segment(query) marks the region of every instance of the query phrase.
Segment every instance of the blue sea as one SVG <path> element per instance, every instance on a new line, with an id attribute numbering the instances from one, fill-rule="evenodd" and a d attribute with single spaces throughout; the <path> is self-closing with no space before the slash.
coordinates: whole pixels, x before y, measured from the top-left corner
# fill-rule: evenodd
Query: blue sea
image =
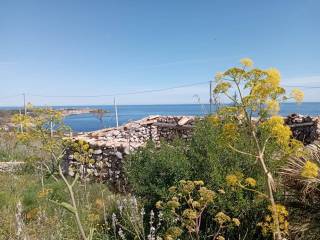
<path id="1" fill-rule="evenodd" d="M 202 116 L 209 113 L 209 105 L 197 104 L 179 104 L 175 105 L 118 105 L 118 112 L 119 126 L 127 122 L 140 119 L 150 115 L 166 115 L 179 116 L 183 115 Z M 102 123 L 98 118 L 92 114 L 71 115 L 66 117 L 64 120 L 65 124 L 71 127 L 74 132 L 79 132 L 92 131 L 104 128 L 116 126 L 115 113 L 114 107 L 110 105 L 105 105 L 103 106 L 57 106 L 54 108 L 72 108 L 79 109 L 83 108 L 102 109 L 108 111 L 103 118 Z M 284 116 L 294 113 L 313 116 L 320 115 L 320 102 L 308 102 L 298 105 L 295 103 L 283 103 L 281 106 L 281 110 L 280 114 Z M 14 109 L 10 108 L 0 107 L 0 109 Z M 212 110 L 214 112 L 214 106 Z"/>
<path id="2" fill-rule="evenodd" d="M 131 121 L 140 119 L 150 115 L 168 115 L 179 116 L 183 115 L 202 116 L 209 113 L 209 105 L 191 104 L 180 104 L 178 105 L 122 105 L 118 106 L 118 117 L 120 125 Z M 100 108 L 108 111 L 104 117 L 102 122 L 92 114 L 86 114 L 67 116 L 64 121 L 66 125 L 70 126 L 75 132 L 94 131 L 103 128 L 116 126 L 115 115 L 115 111 L 113 106 L 89 106 L 91 108 Z M 299 105 L 295 103 L 283 103 L 281 106 L 281 110 L 280 114 L 284 116 L 294 113 L 313 116 L 320 115 L 320 102 L 315 103 L 303 103 Z M 76 108 L 83 108 L 88 106 L 82 106 Z"/>

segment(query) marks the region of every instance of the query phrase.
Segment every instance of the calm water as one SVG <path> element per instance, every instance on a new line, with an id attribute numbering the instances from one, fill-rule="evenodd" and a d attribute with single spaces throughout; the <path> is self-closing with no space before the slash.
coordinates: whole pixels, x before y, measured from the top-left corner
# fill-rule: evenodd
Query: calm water
<path id="1" fill-rule="evenodd" d="M 201 116 L 209 113 L 209 105 L 189 104 L 181 104 L 179 105 L 122 105 L 118 106 L 119 125 L 123 124 L 129 121 L 140 119 L 150 115 L 188 115 Z M 85 114 L 68 116 L 64 120 L 65 124 L 71 127 L 75 132 L 92 131 L 107 127 L 112 127 L 116 126 L 114 107 L 106 105 L 107 106 L 79 106 L 75 107 L 71 106 L 65 106 L 62 108 L 82 108 L 103 109 L 109 111 L 104 117 L 102 122 L 92 114 Z M 315 103 L 303 103 L 299 105 L 292 103 L 284 103 L 281 107 L 281 115 L 285 116 L 294 113 L 298 113 L 311 116 L 320 115 L 320 102 Z M 14 109 L 10 108 L 0 107 L 0 109 Z M 58 109 L 62 107 L 54 107 Z"/>
<path id="2" fill-rule="evenodd" d="M 118 111 L 119 123 L 120 125 L 132 120 L 137 120 L 150 115 L 188 115 L 201 116 L 207 114 L 209 111 L 209 105 L 187 104 L 182 105 L 124 105 L 118 106 Z M 96 117 L 91 114 L 85 114 L 79 115 L 69 116 L 65 118 L 65 123 L 71 127 L 75 131 L 93 131 L 105 127 L 112 127 L 116 126 L 114 110 L 113 106 L 90 106 L 90 108 L 100 108 L 109 111 L 105 116 L 102 124 Z M 286 103 L 282 104 L 281 109 L 281 115 L 288 115 L 292 113 L 298 113 L 311 116 L 320 115 L 320 102 L 318 103 L 303 103 L 300 105 L 293 103 Z"/>

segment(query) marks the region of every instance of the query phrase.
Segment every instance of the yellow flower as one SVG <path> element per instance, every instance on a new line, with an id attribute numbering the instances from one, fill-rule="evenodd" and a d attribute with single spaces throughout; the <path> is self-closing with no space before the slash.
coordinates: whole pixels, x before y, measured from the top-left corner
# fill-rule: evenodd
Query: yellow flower
<path id="1" fill-rule="evenodd" d="M 229 186 L 237 186 L 239 181 L 238 177 L 236 175 L 232 174 L 233 175 L 227 175 L 226 177 L 226 181 Z"/>
<path id="2" fill-rule="evenodd" d="M 222 236 L 220 235 L 215 239 L 218 240 L 224 240 L 226 239 Z"/>
<path id="3" fill-rule="evenodd" d="M 173 186 L 168 189 L 170 193 L 172 193 L 176 192 L 176 188 L 177 187 Z"/>
<path id="4" fill-rule="evenodd" d="M 224 73 L 222 72 L 217 72 L 215 76 L 215 80 L 218 81 L 219 81 L 224 77 Z"/>
<path id="5" fill-rule="evenodd" d="M 205 183 L 201 180 L 197 180 L 199 181 L 194 181 L 194 184 L 197 186 L 203 186 L 204 184 Z"/>
<path id="6" fill-rule="evenodd" d="M 209 116 L 208 118 L 209 122 L 210 122 L 214 125 L 215 125 L 219 124 L 220 120 L 218 116 Z"/>
<path id="7" fill-rule="evenodd" d="M 251 187 L 255 187 L 256 185 L 256 180 L 250 177 L 245 179 L 245 183 Z"/>
<path id="8" fill-rule="evenodd" d="M 166 231 L 165 238 L 163 239 L 167 240 L 176 239 L 181 235 L 183 231 L 178 227 L 171 227 Z"/>
<path id="9" fill-rule="evenodd" d="M 308 160 L 305 164 L 301 173 L 301 177 L 302 176 L 306 178 L 316 178 L 318 176 L 319 168 L 316 164 Z"/>
<path id="10" fill-rule="evenodd" d="M 271 68 L 267 70 L 266 71 L 268 75 L 267 83 L 269 83 L 272 87 L 276 87 L 279 86 L 280 81 L 281 77 L 280 73 L 277 69 L 273 68 Z"/>
<path id="11" fill-rule="evenodd" d="M 180 203 L 176 201 L 168 201 L 167 204 L 168 207 L 172 209 L 178 208 L 180 205 Z"/>
<path id="12" fill-rule="evenodd" d="M 240 220 L 237 218 L 232 218 L 233 223 L 237 226 L 240 226 Z"/>
<path id="13" fill-rule="evenodd" d="M 253 61 L 249 58 L 242 58 L 240 61 L 240 63 L 246 67 L 252 67 L 253 65 Z"/>
<path id="14" fill-rule="evenodd" d="M 218 93 L 224 93 L 228 91 L 228 90 L 231 86 L 231 84 L 227 82 L 221 82 L 217 84 L 213 91 L 213 92 L 217 94 Z"/>
<path id="15" fill-rule="evenodd" d="M 207 187 L 201 187 L 198 192 L 199 192 L 199 193 L 201 197 L 201 202 L 205 204 L 210 203 L 212 203 L 215 197 L 215 192 L 206 188 Z"/>
<path id="16" fill-rule="evenodd" d="M 196 219 L 198 217 L 197 212 L 191 209 L 185 209 L 183 212 L 182 216 L 185 218 L 192 220 L 192 219 Z"/>
<path id="17" fill-rule="evenodd" d="M 269 113 L 273 115 L 277 114 L 280 110 L 280 107 L 278 101 L 274 100 L 268 100 L 266 103 L 267 109 Z"/>
<path id="18" fill-rule="evenodd" d="M 227 222 L 230 222 L 231 220 L 231 218 L 229 216 L 222 212 L 218 212 L 215 216 L 214 220 L 221 225 L 222 225 Z"/>
<path id="19" fill-rule="evenodd" d="M 189 180 L 187 181 L 185 182 L 187 183 L 182 184 L 182 189 L 183 193 L 189 193 L 194 190 L 195 186 L 194 182 Z"/>
<path id="20" fill-rule="evenodd" d="M 197 201 L 193 201 L 192 203 L 192 207 L 196 208 L 200 208 L 201 206 L 201 204 Z"/>
<path id="21" fill-rule="evenodd" d="M 238 129 L 237 125 L 236 125 L 232 123 L 227 123 L 224 125 L 222 130 L 224 135 L 227 139 L 228 140 L 235 140 L 237 138 L 238 134 Z"/>
<path id="22" fill-rule="evenodd" d="M 293 89 L 291 93 L 292 96 L 295 100 L 296 101 L 299 103 L 303 101 L 304 97 L 304 94 L 301 90 L 297 89 Z"/>
<path id="23" fill-rule="evenodd" d="M 226 193 L 223 189 L 219 189 L 218 192 L 221 194 L 225 194 Z"/>
<path id="24" fill-rule="evenodd" d="M 292 135 L 292 133 L 289 127 L 284 125 L 284 121 L 282 117 L 278 116 L 273 116 L 270 118 L 265 122 L 262 125 L 271 131 L 271 133 L 278 143 L 279 144 L 285 146 L 287 146 L 289 142 Z"/>
<path id="25" fill-rule="evenodd" d="M 262 231 L 263 235 L 267 235 L 270 233 L 274 233 L 276 230 L 276 226 L 277 226 L 274 220 L 274 219 L 278 218 L 280 229 L 283 235 L 289 234 L 288 233 L 288 228 L 289 224 L 287 220 L 288 214 L 288 212 L 284 206 L 280 204 L 276 204 L 275 206 L 270 205 L 268 206 L 268 210 L 272 213 L 271 217 L 269 214 L 265 217 L 264 222 L 260 222 L 256 225 L 260 226 Z"/>
<path id="26" fill-rule="evenodd" d="M 162 207 L 163 202 L 161 201 L 157 201 L 156 203 L 156 207 L 157 209 L 161 209 Z"/>

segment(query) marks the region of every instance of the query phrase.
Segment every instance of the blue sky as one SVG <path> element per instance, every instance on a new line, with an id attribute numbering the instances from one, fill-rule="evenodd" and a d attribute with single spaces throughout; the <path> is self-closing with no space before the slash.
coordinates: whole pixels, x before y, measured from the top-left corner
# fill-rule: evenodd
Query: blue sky
<path id="1" fill-rule="evenodd" d="M 21 105 L 21 96 L 4 99 L 1 98 L 26 92 L 28 100 L 35 104 L 59 105 L 64 104 L 112 104 L 112 97 L 88 98 L 57 98 L 37 97 L 29 95 L 101 95 L 161 88 L 207 81 L 213 79 L 215 73 L 237 64 L 242 57 L 249 57 L 253 59 L 256 66 L 264 68 L 275 67 L 281 71 L 284 84 L 316 86 L 320 86 L 320 13 L 320 0 L 270 0 L 266 1 L 248 0 L 209 0 L 205 1 L 177 0 L 152 1 L 148 0 L 96 0 L 90 1 L 76 0 L 34 1 L 1 0 L 0 4 L 0 105 Z M 202 102 L 208 101 L 208 85 L 200 85 L 187 88 L 158 93 L 117 97 L 119 104 L 170 103 L 191 103 L 195 101 L 194 95 L 198 94 Z M 319 90 L 309 88 L 306 92 L 306 101 L 320 101 Z"/>

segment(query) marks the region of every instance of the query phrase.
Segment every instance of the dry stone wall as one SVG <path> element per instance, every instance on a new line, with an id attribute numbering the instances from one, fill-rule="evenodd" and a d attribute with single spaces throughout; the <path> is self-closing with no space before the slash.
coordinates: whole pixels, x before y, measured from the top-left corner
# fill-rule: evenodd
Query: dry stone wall
<path id="1" fill-rule="evenodd" d="M 124 157 L 145 144 L 148 140 L 152 140 L 158 142 L 162 139 L 170 140 L 177 136 L 187 139 L 191 137 L 192 131 L 192 127 L 195 123 L 195 117 L 191 116 L 151 116 L 141 120 L 132 122 L 119 127 L 100 130 L 83 134 L 73 137 L 73 141 L 83 141 L 88 143 L 90 147 L 90 156 L 93 161 L 83 164 L 75 159 L 75 154 L 71 150 L 67 151 L 66 157 L 64 163 L 64 169 L 70 176 L 74 176 L 78 172 L 83 179 L 94 179 L 107 182 L 121 192 L 124 185 L 126 187 L 126 181 L 123 175 L 122 170 L 123 161 Z"/>

